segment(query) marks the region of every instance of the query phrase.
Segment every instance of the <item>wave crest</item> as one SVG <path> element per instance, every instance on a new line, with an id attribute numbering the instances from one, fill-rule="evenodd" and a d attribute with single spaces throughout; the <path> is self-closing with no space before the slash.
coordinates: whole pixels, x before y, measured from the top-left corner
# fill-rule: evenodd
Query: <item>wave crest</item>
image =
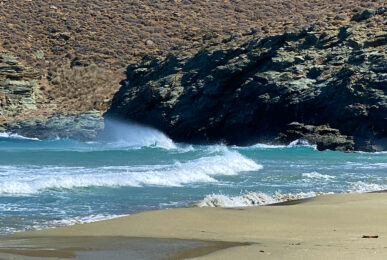
<path id="1" fill-rule="evenodd" d="M 3 132 L 0 133 L 0 138 L 9 139 L 27 140 L 39 141 L 39 139 L 37 138 L 31 138 L 23 136 L 18 134 Z"/>
<path id="2" fill-rule="evenodd" d="M 236 175 L 241 172 L 248 171 L 256 171 L 262 169 L 261 165 L 235 151 L 227 151 L 222 154 L 208 157 L 203 157 L 195 160 L 184 162 L 177 161 L 171 164 L 163 165 L 121 166 L 114 166 L 93 168 L 75 167 L 43 167 L 25 168 L 10 166 L 0 167 L 0 175 L 2 176 L 0 184 L 0 194 L 32 194 L 48 189 L 67 189 L 91 187 L 107 187 L 130 186 L 136 187 L 145 185 L 168 186 L 179 186 L 191 183 L 206 182 L 217 182 L 214 176 L 223 175 Z"/>
<path id="3" fill-rule="evenodd" d="M 320 174 L 320 173 L 313 171 L 315 172 L 303 173 L 302 172 L 302 177 L 305 177 L 311 179 L 324 179 L 326 180 L 333 179 L 336 177 L 334 176 L 324 174 Z"/>

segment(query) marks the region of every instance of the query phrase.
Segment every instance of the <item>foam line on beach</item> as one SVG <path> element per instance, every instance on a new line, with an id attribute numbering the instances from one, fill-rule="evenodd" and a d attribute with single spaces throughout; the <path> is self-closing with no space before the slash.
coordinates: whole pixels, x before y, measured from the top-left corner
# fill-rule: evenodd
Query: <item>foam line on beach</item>
<path id="1" fill-rule="evenodd" d="M 248 193 L 236 196 L 229 196 L 221 194 L 212 194 L 208 195 L 202 200 L 195 204 L 199 207 L 237 207 L 260 206 L 274 204 L 283 202 L 303 199 L 310 198 L 329 193 L 315 192 L 311 192 L 291 194 L 292 193 L 286 194 L 276 193 L 273 195 L 266 194 L 261 192 L 248 192 Z"/>

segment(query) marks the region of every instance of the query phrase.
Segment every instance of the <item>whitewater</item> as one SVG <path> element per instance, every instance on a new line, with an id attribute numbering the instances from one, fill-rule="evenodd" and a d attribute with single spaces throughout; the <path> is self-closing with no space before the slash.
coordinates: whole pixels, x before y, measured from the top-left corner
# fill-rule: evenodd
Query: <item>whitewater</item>
<path id="1" fill-rule="evenodd" d="M 329 151 L 320 152 L 305 142 L 294 142 L 288 145 L 276 145 L 258 144 L 247 147 L 226 146 L 221 144 L 215 145 L 195 145 L 175 143 L 165 135 L 157 130 L 133 124 L 114 122 L 106 133 L 96 142 L 79 142 L 72 140 L 39 140 L 0 132 L 0 234 L 4 234 L 108 219 L 148 210 L 190 206 L 211 207 L 260 206 L 284 201 L 317 196 L 329 193 L 365 192 L 383 190 L 387 188 L 387 153 L 348 153 Z"/>

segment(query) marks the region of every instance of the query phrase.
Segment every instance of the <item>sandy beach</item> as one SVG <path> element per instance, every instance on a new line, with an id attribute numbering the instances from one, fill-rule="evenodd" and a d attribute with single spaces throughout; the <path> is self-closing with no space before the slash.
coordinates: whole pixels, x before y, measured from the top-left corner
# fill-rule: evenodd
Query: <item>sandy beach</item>
<path id="1" fill-rule="evenodd" d="M 297 204 L 289 205 L 236 208 L 183 208 L 144 212 L 111 220 L 38 231 L 19 233 L 1 239 L 0 259 L 56 259 L 60 258 L 91 259 L 140 259 L 181 259 L 193 257 L 200 259 L 387 259 L 387 193 L 367 193 L 365 194 L 339 194 L 322 196 Z M 143 255 L 135 255 L 139 252 Z"/>

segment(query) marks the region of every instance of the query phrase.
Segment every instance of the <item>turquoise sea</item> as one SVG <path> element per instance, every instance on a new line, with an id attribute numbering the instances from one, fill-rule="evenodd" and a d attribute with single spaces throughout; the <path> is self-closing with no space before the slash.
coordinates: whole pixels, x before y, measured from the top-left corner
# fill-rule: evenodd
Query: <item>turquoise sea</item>
<path id="1" fill-rule="evenodd" d="M 309 145 L 299 146 L 291 144 L 287 146 L 275 146 L 260 144 L 247 147 L 231 147 L 220 144 L 204 146 L 175 143 L 163 134 L 153 129 L 118 122 L 114 131 L 97 142 L 83 143 L 71 140 L 37 140 L 4 133 L 0 134 L 0 235 L 22 231 L 96 221 L 148 210 L 181 207 L 192 205 L 203 206 L 257 206 L 291 199 L 309 197 L 326 193 L 363 192 L 387 189 L 387 153 L 348 153 L 329 151 L 319 152 Z"/>

